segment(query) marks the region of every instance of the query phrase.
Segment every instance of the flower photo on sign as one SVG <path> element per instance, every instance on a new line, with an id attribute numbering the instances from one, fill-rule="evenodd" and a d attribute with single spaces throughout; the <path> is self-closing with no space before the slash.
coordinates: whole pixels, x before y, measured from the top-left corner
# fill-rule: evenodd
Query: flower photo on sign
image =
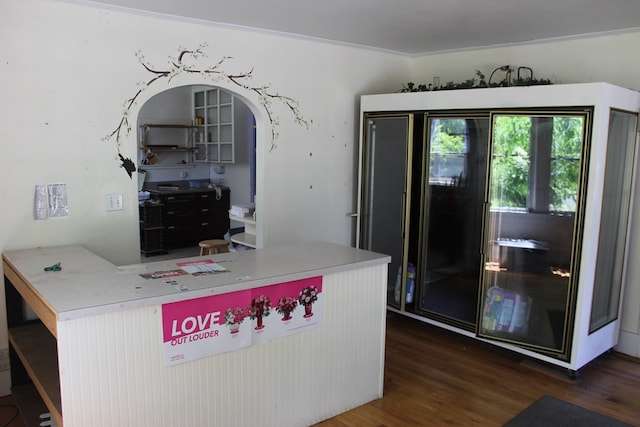
<path id="1" fill-rule="evenodd" d="M 293 297 L 284 297 L 280 298 L 276 307 L 276 311 L 283 316 L 282 320 L 285 321 L 291 319 L 291 314 L 295 309 L 297 305 L 297 300 Z"/>
<path id="2" fill-rule="evenodd" d="M 230 307 L 225 311 L 224 318 L 225 322 L 229 327 L 231 334 L 236 334 L 239 332 L 241 323 L 243 322 L 246 316 L 244 309 L 240 307 Z"/>
<path id="3" fill-rule="evenodd" d="M 246 316 L 244 309 L 240 307 L 230 307 L 225 313 L 224 317 L 226 325 L 238 324 L 242 323 Z"/>
<path id="4" fill-rule="evenodd" d="M 260 296 L 252 300 L 249 309 L 249 315 L 251 319 L 257 319 L 257 325 L 255 329 L 259 330 L 264 328 L 263 318 L 270 314 L 271 307 L 270 298 L 264 295 L 260 295 Z"/>
<path id="5" fill-rule="evenodd" d="M 305 311 L 304 318 L 309 318 L 313 316 L 312 308 L 312 304 L 316 302 L 318 298 L 319 291 L 317 287 L 313 285 L 303 287 L 300 292 L 298 298 L 299 303 L 304 306 Z"/>
<path id="6" fill-rule="evenodd" d="M 305 287 L 300 291 L 298 300 L 301 305 L 313 304 L 318 299 L 318 295 L 319 291 L 314 285 L 310 285 L 312 286 Z"/>

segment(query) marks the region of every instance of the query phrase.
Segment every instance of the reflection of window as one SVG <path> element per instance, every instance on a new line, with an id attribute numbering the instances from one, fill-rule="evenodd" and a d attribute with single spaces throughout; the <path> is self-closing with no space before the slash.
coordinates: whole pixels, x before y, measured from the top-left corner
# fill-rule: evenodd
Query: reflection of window
<path id="1" fill-rule="evenodd" d="M 638 117 L 637 114 L 615 110 L 611 110 L 606 158 L 601 220 L 598 245 L 599 253 L 597 260 L 589 329 L 591 333 L 618 318 L 623 277 L 627 228 L 632 190 L 632 179 L 634 155 L 634 143 Z"/>
<path id="2" fill-rule="evenodd" d="M 527 207 L 529 174 L 530 168 L 530 147 L 531 121 L 528 116 L 496 116 L 493 125 L 493 153 L 491 175 L 492 184 L 491 203 L 493 207 L 525 209 Z"/>
<path id="3" fill-rule="evenodd" d="M 464 177 L 466 165 L 465 165 L 468 148 L 468 133 L 466 120 L 462 119 L 432 119 L 431 124 L 430 155 L 430 164 L 429 168 L 431 185 L 455 185 Z"/>
<path id="4" fill-rule="evenodd" d="M 575 211 L 576 209 L 580 163 L 580 155 L 583 138 L 583 117 L 555 117 L 553 121 L 553 137 L 551 153 L 550 178 L 551 199 L 549 205 L 549 211 Z"/>
<path id="5" fill-rule="evenodd" d="M 541 116 L 495 115 L 493 125 L 493 151 L 491 179 L 491 205 L 499 208 L 543 212 L 573 212 L 576 208 L 580 162 L 580 156 L 583 138 L 584 116 Z"/>

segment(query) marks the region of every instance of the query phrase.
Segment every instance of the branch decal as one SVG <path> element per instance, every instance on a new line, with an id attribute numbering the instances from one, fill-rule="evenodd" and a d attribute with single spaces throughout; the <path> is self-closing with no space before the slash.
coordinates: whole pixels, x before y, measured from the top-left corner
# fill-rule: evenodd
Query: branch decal
<path id="1" fill-rule="evenodd" d="M 139 98 L 146 89 L 160 81 L 169 81 L 182 74 L 197 74 L 214 83 L 224 81 L 236 86 L 238 90 L 248 92 L 256 96 L 259 104 L 263 109 L 271 126 L 271 134 L 269 151 L 274 150 L 279 134 L 277 129 L 280 124 L 280 120 L 273 110 L 273 103 L 277 102 L 285 106 L 293 117 L 295 123 L 308 129 L 311 122 L 302 116 L 298 102 L 292 98 L 273 91 L 269 85 L 257 85 L 253 83 L 253 68 L 247 71 L 238 73 L 227 73 L 223 68 L 233 57 L 225 56 L 212 65 L 204 68 L 198 67 L 197 62 L 203 58 L 207 57 L 205 50 L 208 45 L 205 41 L 195 51 L 179 46 L 177 58 L 169 56 L 166 67 L 157 67 L 148 62 L 141 51 L 137 51 L 135 55 L 140 63 L 151 75 L 148 81 L 138 83 L 138 91 L 123 103 L 123 111 L 120 121 L 114 130 L 102 139 L 106 141 L 115 141 L 119 159 L 121 163 L 120 167 L 124 168 L 131 178 L 136 169 L 135 162 L 122 156 L 121 151 L 122 138 L 128 136 L 132 129 L 129 119 L 131 109 L 136 105 Z"/>

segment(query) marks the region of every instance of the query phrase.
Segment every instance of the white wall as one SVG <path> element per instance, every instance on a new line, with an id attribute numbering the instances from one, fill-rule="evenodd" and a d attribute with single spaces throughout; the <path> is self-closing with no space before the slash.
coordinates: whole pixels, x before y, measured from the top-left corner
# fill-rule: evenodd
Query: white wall
<path id="1" fill-rule="evenodd" d="M 532 66 L 539 77 L 556 77 L 562 82 L 605 81 L 634 88 L 640 87 L 640 59 L 635 48 L 640 42 L 639 33 L 574 41 L 411 58 L 366 50 L 258 33 L 244 32 L 52 0 L 5 0 L 0 7 L 0 39 L 4 41 L 1 65 L 4 84 L 0 86 L 0 178 L 3 183 L 0 222 L 0 250 L 80 243 L 115 264 L 127 264 L 139 261 L 137 218 L 137 186 L 119 166 L 115 144 L 101 139 L 116 128 L 126 103 L 151 76 L 134 57 L 137 50 L 144 53 L 146 60 L 160 68 L 166 67 L 168 56 L 177 56 L 179 47 L 195 48 L 203 42 L 209 43 L 203 63 L 213 64 L 226 55 L 233 57 L 223 65 L 228 74 L 253 69 L 254 84 L 270 84 L 274 92 L 298 100 L 303 116 L 311 123 L 308 129 L 294 123 L 286 108 L 276 103 L 272 106 L 280 121 L 275 149 L 265 146 L 267 127 L 259 99 L 249 92 L 241 95 L 252 105 L 258 121 L 260 162 L 257 178 L 265 245 L 306 240 L 322 240 L 351 244 L 353 220 L 347 215 L 355 210 L 358 98 L 360 94 L 398 91 L 407 81 L 427 81 L 438 74 L 442 81 L 472 78 L 475 68 L 487 72 L 504 63 Z M 33 221 L 33 185 L 60 182 L 68 184 L 70 213 L 68 218 Z M 133 115 L 147 99 L 165 89 L 186 84 L 210 84 L 201 75 L 180 75 L 169 83 L 161 82 L 145 90 L 132 110 Z M 124 193 L 125 210 L 116 212 L 105 212 L 105 194 Z M 136 159 L 136 138 L 134 132 L 122 139 L 121 150 L 125 156 Z M 0 304 L 0 348 L 7 348 L 5 308 Z M 0 375 L 0 396 L 9 392 L 7 371 Z M 631 322 L 637 332 L 640 321 L 634 313 Z M 219 86 L 231 88 L 230 83 L 218 82 Z"/>
<path id="2" fill-rule="evenodd" d="M 423 83 L 427 84 L 433 82 L 433 76 L 439 76 L 442 86 L 450 81 L 461 82 L 475 77 L 475 71 L 479 69 L 488 79 L 494 69 L 503 65 L 510 65 L 514 68 L 525 66 L 533 69 L 534 78 L 549 79 L 554 83 L 572 83 L 605 82 L 640 91 L 640 58 L 637 54 L 637 47 L 640 40 L 640 32 L 635 32 L 560 41 L 551 41 L 511 46 L 427 55 L 415 59 L 412 80 L 415 84 Z M 496 82 L 504 73 L 497 72 L 492 82 Z M 523 69 L 523 77 L 527 75 Z"/>
<path id="3" fill-rule="evenodd" d="M 210 167 L 212 179 L 215 181 L 216 176 L 223 180 L 225 184 L 231 188 L 231 192 L 230 197 L 232 205 L 245 204 L 250 203 L 252 199 L 251 182 L 251 157 L 253 149 L 253 116 L 249 108 L 242 102 L 236 99 L 234 103 L 234 136 L 235 162 L 232 164 L 224 164 L 224 174 L 218 175 L 214 172 L 218 169 L 218 165 L 212 164 Z M 241 223 L 232 223 L 231 228 L 243 226 Z"/>

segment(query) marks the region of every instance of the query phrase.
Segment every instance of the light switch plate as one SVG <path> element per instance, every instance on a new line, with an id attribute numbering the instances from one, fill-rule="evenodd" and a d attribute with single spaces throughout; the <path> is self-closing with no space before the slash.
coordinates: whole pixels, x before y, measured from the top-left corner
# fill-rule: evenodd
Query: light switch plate
<path id="1" fill-rule="evenodd" d="M 123 195 L 121 194 L 107 194 L 106 199 L 106 210 L 109 211 L 114 211 L 123 210 Z"/>

